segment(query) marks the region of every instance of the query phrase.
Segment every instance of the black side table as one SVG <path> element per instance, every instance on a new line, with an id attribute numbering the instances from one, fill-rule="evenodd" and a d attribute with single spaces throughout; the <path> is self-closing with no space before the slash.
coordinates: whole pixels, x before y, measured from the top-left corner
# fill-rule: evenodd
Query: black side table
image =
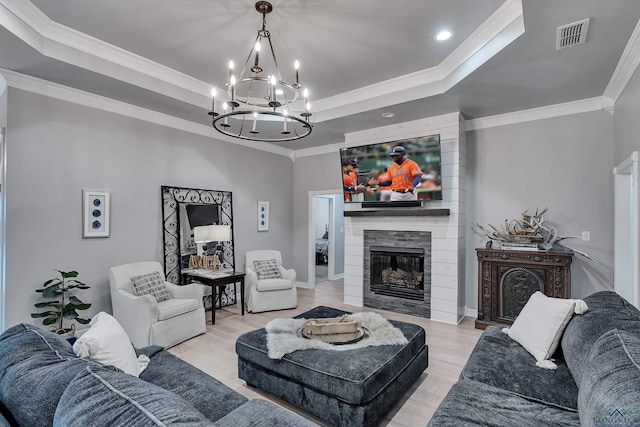
<path id="1" fill-rule="evenodd" d="M 234 294 L 237 294 L 237 283 L 239 282 L 241 287 L 240 294 L 241 313 L 244 317 L 244 280 L 246 273 L 236 271 L 228 273 L 222 273 L 218 275 L 207 270 L 200 271 L 198 270 L 183 270 L 183 283 L 189 283 L 194 280 L 212 287 L 212 295 L 220 301 L 220 307 L 221 309 L 222 296 L 221 298 L 224 288 L 229 284 L 234 284 Z M 212 314 L 212 324 L 215 325 L 215 298 L 211 309 Z"/>

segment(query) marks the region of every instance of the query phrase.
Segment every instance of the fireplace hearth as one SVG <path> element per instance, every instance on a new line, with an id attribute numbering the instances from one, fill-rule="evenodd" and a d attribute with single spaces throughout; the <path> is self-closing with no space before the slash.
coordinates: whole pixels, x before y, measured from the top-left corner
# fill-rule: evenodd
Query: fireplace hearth
<path id="1" fill-rule="evenodd" d="M 431 233 L 420 231 L 404 231 L 364 230 L 363 289 L 363 298 L 364 306 L 430 318 L 431 274 Z"/>

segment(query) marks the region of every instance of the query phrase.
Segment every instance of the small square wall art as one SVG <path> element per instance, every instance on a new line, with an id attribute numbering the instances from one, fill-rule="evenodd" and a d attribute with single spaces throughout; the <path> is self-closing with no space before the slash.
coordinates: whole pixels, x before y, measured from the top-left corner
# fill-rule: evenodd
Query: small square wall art
<path id="1" fill-rule="evenodd" d="M 110 234 L 110 193 L 107 191 L 82 189 L 83 211 L 83 238 L 107 238 Z"/>

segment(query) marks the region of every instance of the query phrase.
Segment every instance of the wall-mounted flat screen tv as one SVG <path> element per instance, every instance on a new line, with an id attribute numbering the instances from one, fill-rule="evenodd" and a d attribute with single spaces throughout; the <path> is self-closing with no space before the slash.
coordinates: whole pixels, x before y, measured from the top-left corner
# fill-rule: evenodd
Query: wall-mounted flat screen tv
<path id="1" fill-rule="evenodd" d="M 341 170 L 345 202 L 369 202 L 378 201 L 389 202 L 403 200 L 442 200 L 441 155 L 440 135 L 431 135 L 346 148 L 340 150 Z"/>

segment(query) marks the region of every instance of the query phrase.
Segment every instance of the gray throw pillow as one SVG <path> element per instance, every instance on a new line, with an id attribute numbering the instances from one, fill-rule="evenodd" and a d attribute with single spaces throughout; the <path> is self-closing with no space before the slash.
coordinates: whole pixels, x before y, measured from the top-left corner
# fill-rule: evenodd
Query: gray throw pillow
<path id="1" fill-rule="evenodd" d="M 279 267 L 275 259 L 268 260 L 255 260 L 253 261 L 255 272 L 256 270 L 258 280 L 279 278 L 283 278 L 282 277 Z"/>
<path id="2" fill-rule="evenodd" d="M 591 349 L 579 388 L 578 399 L 578 410 L 582 426 L 607 425 L 640 425 L 640 337 L 615 329 L 604 334 L 596 341 Z"/>
<path id="3" fill-rule="evenodd" d="M 134 294 L 138 296 L 149 294 L 155 298 L 158 303 L 172 298 L 167 288 L 164 280 L 159 272 L 154 272 L 138 276 L 135 276 L 130 278 L 132 282 Z"/>
<path id="4" fill-rule="evenodd" d="M 198 411 L 188 402 L 172 392 L 124 373 L 105 369 L 88 367 L 79 373 L 67 387 L 61 398 L 56 410 L 52 425 L 69 426 L 115 427 L 178 426 L 210 426 L 215 425 Z"/>

